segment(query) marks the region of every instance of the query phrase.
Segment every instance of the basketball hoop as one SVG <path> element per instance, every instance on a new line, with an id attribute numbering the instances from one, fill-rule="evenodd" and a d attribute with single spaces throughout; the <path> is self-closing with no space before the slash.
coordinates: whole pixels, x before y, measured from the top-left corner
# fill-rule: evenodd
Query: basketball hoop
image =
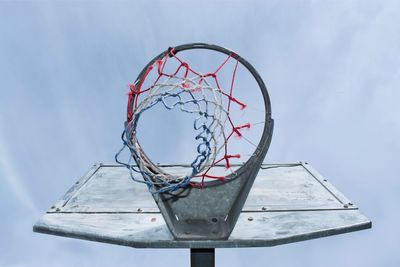
<path id="1" fill-rule="evenodd" d="M 271 116 L 270 102 L 266 88 L 261 78 L 257 72 L 248 62 L 233 51 L 215 45 L 203 44 L 187 44 L 168 49 L 150 61 L 130 87 L 128 100 L 127 119 L 122 136 L 124 146 L 116 156 L 117 162 L 124 165 L 132 172 L 139 172 L 145 180 L 138 180 L 131 175 L 134 181 L 146 183 L 149 189 L 153 194 L 164 193 L 172 193 L 188 187 L 203 188 L 208 186 L 220 184 L 233 180 L 250 168 L 258 168 L 262 162 L 268 149 L 272 134 L 273 126 Z M 197 155 L 187 163 L 191 168 L 191 172 L 178 175 L 168 173 L 149 158 L 141 146 L 136 133 L 140 130 L 138 123 L 142 114 L 158 104 L 168 110 L 178 109 L 182 112 L 193 115 L 193 143 L 196 147 Z M 258 144 L 248 141 L 255 147 L 251 155 L 243 159 L 242 155 L 230 149 L 231 143 L 236 141 L 234 137 L 243 138 L 242 130 L 251 128 L 253 124 L 248 121 L 235 120 L 232 115 L 233 108 L 241 110 L 253 107 L 236 96 L 237 90 L 248 90 L 248 88 L 235 88 L 235 81 L 239 70 L 248 72 L 255 81 L 258 87 L 258 92 L 263 99 L 263 106 L 257 108 L 263 112 L 264 117 L 262 123 L 264 127 Z M 189 60 L 184 59 L 179 54 L 196 49 L 201 52 L 209 50 L 215 51 L 224 56 L 220 63 L 207 72 L 198 71 Z M 124 162 L 118 159 L 123 148 L 128 148 L 132 158 Z M 216 174 L 214 169 L 222 164 L 225 168 L 224 174 Z M 230 73 L 220 74 L 227 66 L 232 61 Z M 235 159 L 245 161 L 233 167 L 231 162 Z M 226 82 L 222 85 L 221 81 L 224 77 Z"/>

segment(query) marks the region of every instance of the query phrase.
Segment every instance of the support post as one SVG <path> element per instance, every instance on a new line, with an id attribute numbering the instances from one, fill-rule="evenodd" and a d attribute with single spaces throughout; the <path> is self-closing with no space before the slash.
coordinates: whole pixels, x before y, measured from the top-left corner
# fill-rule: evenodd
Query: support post
<path id="1" fill-rule="evenodd" d="M 191 267 L 215 267 L 215 249 L 213 248 L 192 248 L 190 249 Z"/>

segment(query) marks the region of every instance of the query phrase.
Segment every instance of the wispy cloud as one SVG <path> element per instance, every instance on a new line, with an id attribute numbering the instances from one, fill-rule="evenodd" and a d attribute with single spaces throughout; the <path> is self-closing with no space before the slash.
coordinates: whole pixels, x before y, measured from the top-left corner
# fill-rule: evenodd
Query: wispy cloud
<path id="1" fill-rule="evenodd" d="M 13 156 L 9 152 L 6 142 L 2 136 L 1 130 L 0 133 L 0 180 L 6 184 L 1 186 L 7 186 L 10 189 L 14 196 L 15 203 L 19 203 L 22 207 L 35 214 L 38 214 L 38 209 L 35 204 L 33 199 L 29 193 L 24 182 L 14 164 Z"/>

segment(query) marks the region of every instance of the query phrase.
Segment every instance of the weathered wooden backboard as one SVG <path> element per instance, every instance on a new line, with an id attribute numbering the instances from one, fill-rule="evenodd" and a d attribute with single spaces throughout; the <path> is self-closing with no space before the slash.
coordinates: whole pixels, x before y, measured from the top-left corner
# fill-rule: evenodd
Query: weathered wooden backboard
<path id="1" fill-rule="evenodd" d="M 211 248 L 234 247 L 255 247 L 272 246 L 371 228 L 371 221 L 360 212 L 358 208 L 307 163 L 298 164 L 284 164 L 262 165 L 235 227 L 228 240 L 174 240 L 146 186 L 132 181 L 127 169 L 121 166 L 96 164 L 34 225 L 33 230 L 37 232 L 141 248 Z M 167 167 L 170 173 L 186 167 L 177 165 Z"/>

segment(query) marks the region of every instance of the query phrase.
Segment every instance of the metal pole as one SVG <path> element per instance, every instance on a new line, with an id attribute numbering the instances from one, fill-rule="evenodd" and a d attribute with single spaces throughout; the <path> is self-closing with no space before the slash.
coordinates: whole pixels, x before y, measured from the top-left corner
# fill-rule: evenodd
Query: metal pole
<path id="1" fill-rule="evenodd" d="M 192 248 L 190 249 L 191 263 L 191 267 L 215 267 L 215 249 L 213 248 Z"/>

